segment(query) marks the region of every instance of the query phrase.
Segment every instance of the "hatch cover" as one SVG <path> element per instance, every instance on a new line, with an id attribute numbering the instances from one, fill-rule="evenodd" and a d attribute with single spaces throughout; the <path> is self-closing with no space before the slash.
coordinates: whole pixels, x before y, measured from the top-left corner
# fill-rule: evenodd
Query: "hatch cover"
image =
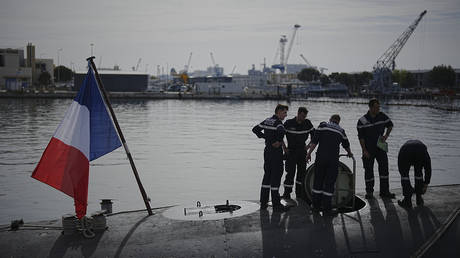
<path id="1" fill-rule="evenodd" d="M 198 201 L 195 203 L 175 206 L 163 212 L 163 216 L 171 219 L 182 220 L 217 220 L 221 219 L 237 217 L 251 213 L 258 210 L 260 206 L 256 203 L 247 201 L 227 201 L 229 200 L 221 202 L 217 201 Z"/>

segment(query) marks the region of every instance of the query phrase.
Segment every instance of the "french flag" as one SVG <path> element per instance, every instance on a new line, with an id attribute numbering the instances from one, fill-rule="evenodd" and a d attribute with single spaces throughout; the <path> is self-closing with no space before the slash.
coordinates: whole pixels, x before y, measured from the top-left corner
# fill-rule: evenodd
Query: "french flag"
<path id="1" fill-rule="evenodd" d="M 59 190 L 68 195 L 74 198 L 76 215 L 80 219 L 86 214 L 88 190 L 89 166 L 89 162 L 98 158 L 120 147 L 121 143 L 112 121 L 108 113 L 100 92 L 91 66 L 88 64 L 89 69 L 85 79 L 76 97 L 68 109 L 63 119 L 55 132 L 43 154 L 37 166 L 33 172 L 32 177 Z"/>

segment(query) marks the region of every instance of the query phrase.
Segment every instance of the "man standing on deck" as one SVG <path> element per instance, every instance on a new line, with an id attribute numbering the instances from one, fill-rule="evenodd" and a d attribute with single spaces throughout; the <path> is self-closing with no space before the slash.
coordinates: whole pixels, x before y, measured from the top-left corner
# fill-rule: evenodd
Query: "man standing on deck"
<path id="1" fill-rule="evenodd" d="M 339 149 L 340 143 L 347 152 L 349 157 L 353 156 L 351 151 L 349 142 L 346 136 L 344 129 L 339 126 L 340 120 L 340 116 L 336 114 L 331 116 L 329 123 L 321 122 L 316 130 L 312 140 L 306 157 L 307 161 L 310 161 L 312 152 L 313 152 L 317 145 L 320 145 L 316 154 L 314 177 L 314 181 L 312 191 L 312 209 L 315 211 L 323 210 L 323 215 L 335 215 L 332 211 L 332 197 L 334 192 L 335 184 L 338 175 L 339 157 Z"/>
<path id="2" fill-rule="evenodd" d="M 380 188 L 380 196 L 383 198 L 395 198 L 395 195 L 389 191 L 389 182 L 388 159 L 386 146 L 386 141 L 392 130 L 393 124 L 391 120 L 387 115 L 380 111 L 380 102 L 374 98 L 369 101 L 369 111 L 359 119 L 357 124 L 358 136 L 362 150 L 363 155 L 362 157 L 365 174 L 366 193 L 365 197 L 369 199 L 373 198 L 374 184 L 374 160 L 377 160 L 378 165 Z M 386 133 L 384 133 L 386 127 Z"/>
<path id="3" fill-rule="evenodd" d="M 271 198 L 274 211 L 286 212 L 289 209 L 280 202 L 279 188 L 283 171 L 283 149 L 285 149 L 285 145 L 283 140 L 285 133 L 285 129 L 282 122 L 287 115 L 288 107 L 279 103 L 275 109 L 275 113 L 273 116 L 266 119 L 258 125 L 254 126 L 252 130 L 254 134 L 256 134 L 258 138 L 265 138 L 264 161 L 264 173 L 260 195 L 260 201 L 261 209 L 267 209 L 269 197 L 271 191 Z"/>
<path id="4" fill-rule="evenodd" d="M 294 186 L 294 179 L 296 172 L 296 166 L 297 168 L 297 176 L 295 182 L 295 187 L 296 197 L 302 197 L 303 190 L 302 187 L 301 177 L 306 175 L 306 155 L 309 145 L 305 145 L 309 135 L 310 135 L 310 140 L 313 136 L 314 128 L 310 120 L 306 119 L 308 111 L 305 107 L 299 107 L 297 116 L 291 119 L 287 120 L 284 124 L 288 146 L 286 151 L 287 157 L 285 169 L 287 173 L 284 182 L 284 193 L 282 197 L 284 199 L 291 199 L 290 195 Z"/>
<path id="5" fill-rule="evenodd" d="M 412 188 L 409 176 L 409 171 L 411 166 L 415 166 L 414 167 L 416 202 L 417 206 L 422 206 L 424 203 L 422 195 L 426 190 L 431 178 L 431 160 L 425 144 L 418 140 L 409 140 L 401 147 L 398 156 L 398 167 L 401 178 L 401 183 L 403 190 L 404 199 L 400 201 L 398 199 L 398 204 L 403 207 L 412 207 L 411 197 L 414 192 L 414 188 Z M 423 179 L 422 168 L 424 168 L 425 174 L 425 179 Z"/>

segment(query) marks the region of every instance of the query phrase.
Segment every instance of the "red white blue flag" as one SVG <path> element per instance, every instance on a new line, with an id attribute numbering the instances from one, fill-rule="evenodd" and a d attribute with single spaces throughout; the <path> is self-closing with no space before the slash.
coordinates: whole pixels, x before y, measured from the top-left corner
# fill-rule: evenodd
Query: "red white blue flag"
<path id="1" fill-rule="evenodd" d="M 86 215 L 87 206 L 89 168 L 89 162 L 98 158 L 120 147 L 121 143 L 112 121 L 108 113 L 97 84 L 92 68 L 88 65 L 89 69 L 85 79 L 76 97 L 68 109 L 64 117 L 50 141 L 32 175 L 32 177 L 57 189 L 74 198 L 76 215 L 79 219 Z"/>

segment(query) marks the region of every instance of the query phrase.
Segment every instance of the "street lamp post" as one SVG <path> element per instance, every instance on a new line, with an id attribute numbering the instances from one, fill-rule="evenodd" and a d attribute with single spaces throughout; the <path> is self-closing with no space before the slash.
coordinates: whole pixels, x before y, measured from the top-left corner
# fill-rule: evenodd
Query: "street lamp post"
<path id="1" fill-rule="evenodd" d="M 57 74 L 57 82 L 61 81 L 60 80 L 60 67 L 59 69 L 60 63 L 60 52 L 64 49 L 60 48 L 59 48 L 57 53 L 58 55 L 58 59 Z"/>
<path id="2" fill-rule="evenodd" d="M 71 60 L 70 65 L 70 67 L 72 71 L 71 76 L 71 80 L 74 81 L 75 71 L 75 67 L 73 62 Z"/>
<path id="3" fill-rule="evenodd" d="M 93 50 L 94 44 L 92 43 L 90 43 L 91 51 L 91 56 L 93 56 Z"/>

